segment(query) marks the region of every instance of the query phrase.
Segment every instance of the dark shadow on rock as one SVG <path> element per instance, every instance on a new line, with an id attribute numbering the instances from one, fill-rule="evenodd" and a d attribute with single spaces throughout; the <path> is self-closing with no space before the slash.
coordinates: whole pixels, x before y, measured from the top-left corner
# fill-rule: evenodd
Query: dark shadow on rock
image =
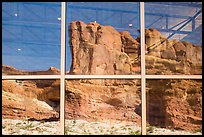
<path id="1" fill-rule="evenodd" d="M 41 121 L 48 122 L 59 121 L 61 119 L 58 117 L 52 117 L 48 118 L 40 119 L 33 118 L 29 118 L 28 121 Z"/>
<path id="2" fill-rule="evenodd" d="M 61 101 L 58 101 L 54 100 L 56 101 L 50 100 L 46 101 L 45 101 L 48 105 L 52 107 L 53 109 L 54 110 L 59 113 L 60 109 L 59 110 L 60 106 L 59 108 L 60 102 Z"/>
<path id="3" fill-rule="evenodd" d="M 147 93 L 146 94 L 146 105 L 147 103 L 146 107 L 147 123 L 148 123 L 152 126 L 165 127 L 165 128 L 173 125 L 173 123 L 171 120 L 171 118 L 167 111 L 167 107 L 168 107 L 167 101 L 165 98 L 166 94 L 165 92 L 166 88 L 170 88 L 164 86 L 169 82 L 167 81 L 163 81 L 157 82 L 152 80 L 148 80 L 147 84 L 149 87 L 149 89 Z M 140 104 L 135 107 L 135 113 L 141 116 L 142 118 L 142 109 L 141 104 Z M 163 84 L 162 86 L 160 85 Z"/>

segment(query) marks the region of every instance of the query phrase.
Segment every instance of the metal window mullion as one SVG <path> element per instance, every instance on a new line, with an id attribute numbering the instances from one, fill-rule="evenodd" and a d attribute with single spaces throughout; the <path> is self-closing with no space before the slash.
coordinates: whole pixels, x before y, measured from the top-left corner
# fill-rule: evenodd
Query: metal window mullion
<path id="1" fill-rule="evenodd" d="M 65 75 L 65 79 L 141 79 L 141 75 Z M 60 79 L 61 77 L 61 75 L 3 75 L 2 78 L 2 80 L 26 79 Z M 147 75 L 146 73 L 146 79 L 202 79 L 202 75 Z"/>
<path id="2" fill-rule="evenodd" d="M 9 79 L 7 80 L 12 79 L 59 79 L 60 77 L 60 75 L 3 75 L 2 78 L 4 80 Z"/>
<path id="3" fill-rule="evenodd" d="M 146 79 L 202 79 L 202 75 L 146 75 Z"/>
<path id="4" fill-rule="evenodd" d="M 66 23 L 65 25 L 66 17 L 66 2 L 62 2 L 61 9 L 61 67 L 60 84 L 60 134 L 63 135 L 64 135 L 65 121 L 65 52 L 66 54 L 65 50 L 66 36 Z"/>
<path id="5" fill-rule="evenodd" d="M 141 43 L 140 47 L 141 51 L 141 96 L 142 112 L 142 116 L 141 127 L 142 135 L 146 135 L 146 86 L 145 69 L 145 29 L 144 12 L 144 2 L 140 2 L 140 32 L 141 40 L 140 38 L 141 42 L 140 40 Z"/>
<path id="6" fill-rule="evenodd" d="M 141 75 L 65 75 L 65 79 L 141 79 Z"/>
<path id="7" fill-rule="evenodd" d="M 144 11 L 144 2 L 140 2 L 140 20 L 141 40 L 141 75 L 65 75 L 65 53 L 66 33 L 66 28 L 65 24 L 66 16 L 65 17 L 66 11 L 66 3 L 62 1 L 61 16 L 61 74 L 59 75 L 6 75 L 2 76 L 2 80 L 7 79 L 60 79 L 60 134 L 64 135 L 65 119 L 65 79 L 82 79 L 86 78 L 95 79 L 137 79 L 137 78 L 141 79 L 141 89 L 142 95 L 141 99 L 142 103 L 142 124 L 141 128 L 142 132 L 142 135 L 146 135 L 146 79 L 202 79 L 202 75 L 146 75 L 145 72 L 145 32 Z"/>

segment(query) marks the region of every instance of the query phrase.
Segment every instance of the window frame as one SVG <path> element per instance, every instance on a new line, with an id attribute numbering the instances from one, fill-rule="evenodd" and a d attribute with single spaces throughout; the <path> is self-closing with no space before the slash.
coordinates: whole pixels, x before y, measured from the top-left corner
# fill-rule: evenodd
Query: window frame
<path id="1" fill-rule="evenodd" d="M 60 69 L 61 71 L 59 75 L 6 75 L 2 76 L 2 80 L 7 80 L 12 79 L 10 80 L 23 79 L 59 79 L 60 81 L 60 134 L 63 135 L 66 133 L 64 132 L 65 124 L 65 80 L 76 79 L 140 79 L 141 81 L 141 93 L 142 111 L 141 130 L 142 135 L 146 135 L 146 105 L 146 79 L 202 79 L 202 75 L 147 75 L 145 72 L 145 42 L 145 22 L 144 18 L 145 18 L 144 2 L 140 2 L 140 27 L 141 33 L 140 31 L 141 43 L 141 57 L 140 55 L 141 61 L 141 70 L 140 75 L 69 75 L 65 74 L 66 58 L 66 28 L 66 2 L 61 2 L 61 55 L 60 59 L 61 63 L 61 67 Z"/>

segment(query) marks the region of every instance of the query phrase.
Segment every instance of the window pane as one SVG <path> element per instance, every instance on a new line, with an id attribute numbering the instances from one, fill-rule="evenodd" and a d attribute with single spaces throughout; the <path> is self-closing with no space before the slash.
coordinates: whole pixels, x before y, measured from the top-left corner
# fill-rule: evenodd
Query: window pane
<path id="1" fill-rule="evenodd" d="M 147 53 L 146 54 L 146 65 L 147 71 L 146 69 L 147 74 L 162 74 L 166 75 L 177 74 L 182 74 L 191 75 L 202 74 L 202 5 L 200 2 L 196 2 L 193 4 L 190 2 L 145 2 L 145 28 L 146 26 L 145 36 Z"/>
<path id="2" fill-rule="evenodd" d="M 141 115 L 137 113 L 137 110 L 140 109 L 141 99 L 141 95 L 140 88 L 141 84 L 140 80 L 129 80 L 99 79 L 83 79 L 79 80 L 66 80 L 66 90 L 65 121 L 65 134 L 83 134 L 81 135 L 90 134 L 94 135 L 101 134 L 141 134 Z"/>
<path id="3" fill-rule="evenodd" d="M 140 35 L 138 30 L 140 26 L 139 25 L 139 2 L 127 3 L 129 2 L 67 2 L 67 39 L 67 56 L 66 69 L 70 74 L 103 75 L 119 75 L 124 74 L 128 75 L 140 73 L 140 67 L 139 56 L 140 52 L 139 49 L 140 41 L 136 38 Z"/>
<path id="4" fill-rule="evenodd" d="M 181 80 L 147 80 L 147 134 L 156 135 L 201 135 L 202 133 L 202 80 L 185 80 L 179 79 Z"/>
<path id="5" fill-rule="evenodd" d="M 42 71 L 43 74 L 47 74 L 44 71 L 54 68 L 59 69 L 60 67 L 60 36 L 61 20 L 60 22 L 61 16 L 61 3 L 40 3 L 42 2 L 34 3 L 30 2 L 22 3 L 16 3 L 4 2 L 2 6 L 2 70 L 7 69 L 16 69 L 26 71 Z M 7 74 L 17 74 L 22 75 L 27 73 L 21 73 L 15 72 Z"/>
<path id="6" fill-rule="evenodd" d="M 60 100 L 59 93 L 60 85 L 59 80 L 2 80 L 2 134 L 7 135 L 34 135 L 59 134 L 60 129 L 59 128 L 60 123 L 59 120 L 59 108 Z"/>

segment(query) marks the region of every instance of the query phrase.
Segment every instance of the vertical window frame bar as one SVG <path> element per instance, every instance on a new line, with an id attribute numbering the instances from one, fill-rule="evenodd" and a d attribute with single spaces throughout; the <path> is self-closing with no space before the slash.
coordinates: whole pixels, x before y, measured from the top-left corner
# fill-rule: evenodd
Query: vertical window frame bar
<path id="1" fill-rule="evenodd" d="M 145 49 L 146 51 L 145 42 L 145 32 L 144 9 L 144 2 L 140 2 L 140 29 L 141 35 L 140 33 L 141 39 L 141 75 L 135 76 L 129 76 L 123 75 L 125 76 L 119 76 L 119 77 L 115 75 L 111 78 L 111 75 L 105 76 L 107 75 L 97 76 L 85 76 L 85 78 L 100 79 L 106 79 L 104 78 L 112 79 L 141 79 L 141 89 L 142 97 L 141 95 L 142 107 L 142 120 L 141 124 L 142 135 L 146 135 L 146 79 L 202 79 L 202 75 L 146 75 L 145 72 Z M 65 124 L 65 79 L 83 79 L 85 75 L 74 75 L 76 76 L 70 75 L 66 75 L 65 72 L 65 68 L 66 64 L 65 60 L 66 54 L 65 50 L 66 42 L 66 2 L 61 2 L 61 59 L 60 57 L 61 63 L 61 71 L 60 75 L 6 75 L 2 76 L 2 80 L 6 80 L 25 79 L 59 79 L 60 77 L 60 134 L 64 135 L 65 134 L 64 130 Z"/>
<path id="2" fill-rule="evenodd" d="M 141 45 L 140 43 L 141 57 L 140 55 L 141 59 L 141 101 L 142 107 L 141 105 L 142 113 L 141 130 L 142 135 L 146 135 L 146 78 L 145 74 L 146 76 L 145 67 L 145 49 L 146 51 L 145 46 L 145 23 L 144 16 L 145 18 L 144 9 L 144 2 L 140 2 L 140 37 L 141 37 L 140 41 Z"/>
<path id="3" fill-rule="evenodd" d="M 65 50 L 66 38 L 66 2 L 62 2 L 61 5 L 61 65 L 60 86 L 60 134 L 63 135 L 66 133 L 64 131 L 65 127 L 65 60 L 66 54 L 65 56 L 66 52 Z"/>

